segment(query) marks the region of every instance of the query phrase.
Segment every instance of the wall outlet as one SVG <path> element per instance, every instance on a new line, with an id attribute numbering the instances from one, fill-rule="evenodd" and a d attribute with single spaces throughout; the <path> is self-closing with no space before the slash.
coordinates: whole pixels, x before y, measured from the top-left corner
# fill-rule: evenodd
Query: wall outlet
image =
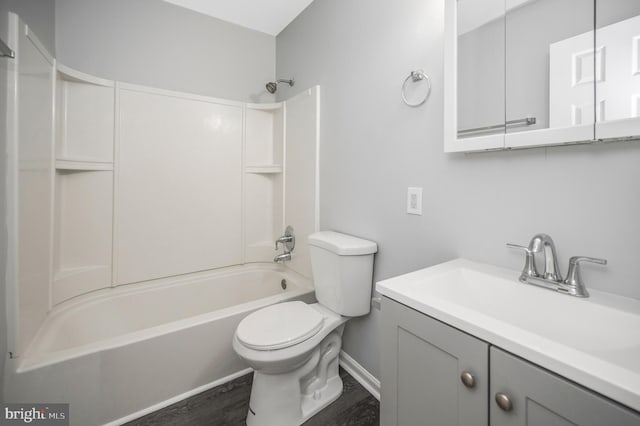
<path id="1" fill-rule="evenodd" d="M 407 214 L 422 215 L 422 193 L 423 189 L 418 187 L 408 187 L 407 198 Z"/>

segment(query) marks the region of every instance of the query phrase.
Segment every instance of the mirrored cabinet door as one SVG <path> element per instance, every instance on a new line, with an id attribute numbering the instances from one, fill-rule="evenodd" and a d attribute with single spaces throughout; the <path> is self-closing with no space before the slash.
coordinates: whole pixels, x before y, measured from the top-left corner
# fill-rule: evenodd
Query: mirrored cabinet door
<path id="1" fill-rule="evenodd" d="M 504 0 L 447 0 L 445 8 L 445 72 L 446 78 L 445 117 L 445 152 L 468 151 L 504 148 L 505 118 L 505 25 Z"/>
<path id="2" fill-rule="evenodd" d="M 596 57 L 596 138 L 601 139 L 640 137 L 640 0 L 598 0 L 596 11 L 596 30 L 595 35 Z"/>
<path id="3" fill-rule="evenodd" d="M 594 139 L 594 63 L 593 46 L 594 0 L 506 0 L 506 31 L 506 130 L 505 147 L 535 146 L 573 142 L 590 141 Z"/>
<path id="4" fill-rule="evenodd" d="M 457 45 L 458 49 L 457 64 L 457 77 L 458 89 L 457 102 L 458 124 L 458 138 L 465 138 L 504 134 L 505 104 L 505 27 L 504 0 L 489 0 L 485 2 L 474 0 L 458 0 L 457 21 Z"/>
<path id="5" fill-rule="evenodd" d="M 591 142 L 599 140 L 640 139 L 640 0 L 445 0 L 445 152 L 471 151 L 518 148 Z"/>

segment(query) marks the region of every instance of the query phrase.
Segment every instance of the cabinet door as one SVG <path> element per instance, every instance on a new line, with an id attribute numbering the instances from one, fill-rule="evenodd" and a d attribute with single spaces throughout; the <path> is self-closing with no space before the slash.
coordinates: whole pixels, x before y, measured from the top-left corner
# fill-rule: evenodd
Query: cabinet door
<path id="1" fill-rule="evenodd" d="M 625 0 L 608 0 L 596 2 L 596 56 L 597 60 L 596 77 L 596 139 L 636 137 L 640 136 L 640 2 Z"/>
<path id="2" fill-rule="evenodd" d="M 550 145 L 594 140 L 594 57 L 593 53 L 594 37 L 594 0 L 542 0 L 536 1 L 506 0 L 505 34 L 506 68 L 505 76 L 506 122 L 511 124 L 506 127 L 505 147 L 520 147 Z"/>
<path id="3" fill-rule="evenodd" d="M 517 425 L 538 426 L 567 426 L 571 425 L 588 426 L 597 426 L 608 425 L 625 426 L 640 425 L 640 415 L 596 394 L 492 346 L 490 354 L 491 387 L 490 416 L 492 426 L 513 426 Z M 498 393 L 506 395 L 512 406 L 511 411 L 505 411 L 498 406 L 495 398 Z"/>
<path id="4" fill-rule="evenodd" d="M 400 425 L 449 426 L 482 426 L 488 423 L 488 344 L 385 297 L 382 302 L 381 423 L 386 426 Z M 474 387 L 467 387 L 461 380 L 461 375 L 466 372 L 473 376 L 475 383 Z"/>

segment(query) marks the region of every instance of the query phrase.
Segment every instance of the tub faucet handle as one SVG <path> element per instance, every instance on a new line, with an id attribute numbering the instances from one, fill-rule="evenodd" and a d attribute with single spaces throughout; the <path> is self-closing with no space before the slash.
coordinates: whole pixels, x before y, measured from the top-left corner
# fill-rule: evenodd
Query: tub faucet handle
<path id="1" fill-rule="evenodd" d="M 280 243 L 285 244 L 290 242 L 294 239 L 293 238 L 292 236 L 282 236 L 275 240 L 275 250 L 278 250 L 279 246 Z"/>
<path id="2" fill-rule="evenodd" d="M 278 244 L 282 243 L 286 252 L 292 252 L 295 246 L 295 241 L 294 230 L 290 225 L 286 227 L 284 235 L 281 236 L 275 240 L 275 250 L 278 250 Z"/>

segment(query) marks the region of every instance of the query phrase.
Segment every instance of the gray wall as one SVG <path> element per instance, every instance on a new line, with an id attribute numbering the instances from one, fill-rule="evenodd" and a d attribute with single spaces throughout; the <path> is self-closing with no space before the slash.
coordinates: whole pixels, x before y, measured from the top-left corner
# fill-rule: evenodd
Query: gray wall
<path id="1" fill-rule="evenodd" d="M 159 0 L 56 0 L 56 37 L 57 59 L 71 68 L 105 78 L 166 89 L 188 92 L 241 101 L 270 101 L 274 98 L 265 89 L 265 83 L 274 78 L 275 64 L 275 37 L 212 18 Z"/>
<path id="2" fill-rule="evenodd" d="M 374 277 L 376 281 L 458 257 L 494 264 L 519 271 L 523 263 L 522 254 L 505 248 L 505 242 L 527 244 L 533 234 L 544 231 L 554 237 L 564 274 L 569 256 L 581 254 L 608 258 L 608 266 L 584 265 L 583 275 L 587 286 L 640 299 L 636 268 L 640 250 L 635 242 L 640 234 L 640 141 L 579 146 L 556 147 L 475 154 L 443 154 L 443 0 L 401 0 L 391 3 L 380 0 L 316 0 L 277 37 L 277 73 L 296 76 L 296 88 L 282 90 L 280 97 L 316 84 L 321 84 L 321 228 L 341 231 L 378 241 Z M 375 376 L 379 371 L 379 310 L 366 317 L 348 322 L 343 348 Z M 400 101 L 400 86 L 410 71 L 422 67 L 433 79 L 433 91 L 426 105 L 411 109 Z M 424 187 L 424 215 L 414 216 L 405 213 L 407 186 Z"/>
<path id="3" fill-rule="evenodd" d="M 0 401 L 4 401 L 4 366 L 7 356 L 7 329 L 6 306 L 6 272 L 8 243 L 7 239 L 6 186 L 7 143 L 6 138 L 6 116 L 7 86 L 3 83 L 0 86 L 0 378 Z M 2 0 L 0 4 L 0 38 L 6 42 L 8 38 L 8 12 L 12 11 L 18 14 L 30 27 L 49 51 L 53 54 L 55 46 L 54 2 L 50 0 Z M 0 83 L 7 80 L 7 64 L 10 59 L 0 57 Z"/>

